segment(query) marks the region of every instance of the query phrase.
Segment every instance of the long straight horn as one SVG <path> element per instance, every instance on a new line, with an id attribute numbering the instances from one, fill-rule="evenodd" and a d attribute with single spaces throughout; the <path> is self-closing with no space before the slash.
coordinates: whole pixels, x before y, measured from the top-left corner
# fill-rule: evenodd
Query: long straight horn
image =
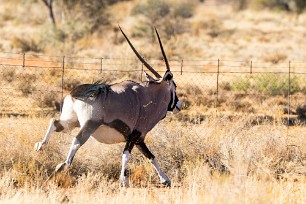
<path id="1" fill-rule="evenodd" d="M 161 51 L 167 68 L 167 71 L 170 71 L 170 67 L 165 53 L 163 47 L 162 42 L 161 42 L 159 34 L 156 28 L 155 26 L 155 29 L 158 39 L 160 46 Z"/>
<path id="2" fill-rule="evenodd" d="M 136 50 L 125 34 L 119 25 L 119 28 L 121 31 L 123 35 L 136 55 L 141 62 L 154 74 L 157 78 L 163 78 L 158 74 L 159 73 L 155 71 L 141 56 Z"/>

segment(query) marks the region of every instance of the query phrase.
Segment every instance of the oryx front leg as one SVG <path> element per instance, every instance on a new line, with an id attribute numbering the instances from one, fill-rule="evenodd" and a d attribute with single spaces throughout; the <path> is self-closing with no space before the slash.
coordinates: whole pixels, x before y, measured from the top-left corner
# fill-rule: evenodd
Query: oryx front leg
<path id="1" fill-rule="evenodd" d="M 129 182 L 127 178 L 126 171 L 127 165 L 130 158 L 130 155 L 133 148 L 135 144 L 139 139 L 141 135 L 140 131 L 134 130 L 131 134 L 126 137 L 127 142 L 126 143 L 123 153 L 122 158 L 122 167 L 120 177 L 121 183 L 122 181 L 123 186 L 128 187 L 129 187 Z"/>
<path id="2" fill-rule="evenodd" d="M 69 152 L 65 161 L 66 162 L 61 163 L 57 165 L 55 170 L 56 172 L 64 170 L 66 168 L 71 165 L 73 159 L 77 151 L 80 147 L 81 145 L 80 141 L 76 138 L 74 138 L 71 145 Z"/>
<path id="3" fill-rule="evenodd" d="M 130 158 L 130 152 L 127 150 L 126 149 L 123 153 L 122 158 L 122 167 L 120 177 L 121 183 L 122 181 L 123 186 L 128 187 L 129 187 L 129 182 L 127 178 L 126 172 L 127 164 Z"/>
<path id="4" fill-rule="evenodd" d="M 139 150 L 150 160 L 159 176 L 160 180 L 161 183 L 167 186 L 171 186 L 171 182 L 169 178 L 163 173 L 159 166 L 157 161 L 155 157 L 150 151 L 144 142 L 145 141 L 141 141 L 136 144 L 136 145 Z"/>
<path id="5" fill-rule="evenodd" d="M 57 132 L 59 132 L 63 130 L 65 128 L 60 124 L 59 120 L 54 120 L 56 119 L 52 118 L 49 123 L 49 126 L 42 141 L 40 142 L 35 143 L 35 147 L 34 145 L 36 151 L 37 151 L 41 150 L 42 146 L 42 145 L 47 144 L 50 138 L 52 133 L 56 131 Z"/>
<path id="6" fill-rule="evenodd" d="M 64 169 L 69 166 L 70 166 L 77 151 L 88 139 L 95 131 L 99 126 L 100 123 L 99 122 L 88 120 L 90 121 L 87 121 L 78 134 L 73 140 L 66 159 L 63 163 L 58 164 L 55 170 L 56 172 Z"/>

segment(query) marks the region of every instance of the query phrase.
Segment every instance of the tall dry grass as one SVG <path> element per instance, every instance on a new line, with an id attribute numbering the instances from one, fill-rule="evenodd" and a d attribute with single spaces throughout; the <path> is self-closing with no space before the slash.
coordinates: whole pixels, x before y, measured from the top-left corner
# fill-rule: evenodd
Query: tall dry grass
<path id="1" fill-rule="evenodd" d="M 0 132 L 1 158 L 0 200 L 4 203 L 32 203 L 36 202 L 53 203 L 65 202 L 72 203 L 133 203 L 137 202 L 156 203 L 305 203 L 306 183 L 306 151 L 305 136 L 301 135 L 306 129 L 302 126 L 289 129 L 277 121 L 265 121 L 259 125 L 254 122 L 255 117 L 245 115 L 235 119 L 229 117 L 213 116 L 204 119 L 201 123 L 193 125 L 186 122 L 178 122 L 171 116 L 154 128 L 147 138 L 147 144 L 158 159 L 161 167 L 172 180 L 173 184 L 172 188 L 160 188 L 157 176 L 151 164 L 135 149 L 132 154 L 132 158 L 129 164 L 129 178 L 131 182 L 131 188 L 126 189 L 119 186 L 118 182 L 123 144 L 113 145 L 107 145 L 101 144 L 91 139 L 78 151 L 73 164 L 69 170 L 48 180 L 56 165 L 64 160 L 73 136 L 78 130 L 74 130 L 71 134 L 55 134 L 46 148 L 41 152 L 35 152 L 32 145 L 41 138 L 48 123 L 48 118 L 33 118 L 9 120 L 4 118 L 0 121 L 2 125 Z"/>

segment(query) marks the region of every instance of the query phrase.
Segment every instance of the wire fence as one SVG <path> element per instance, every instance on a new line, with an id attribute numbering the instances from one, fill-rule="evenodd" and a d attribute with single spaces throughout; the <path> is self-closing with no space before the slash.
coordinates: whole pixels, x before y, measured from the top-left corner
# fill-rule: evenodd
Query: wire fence
<path id="1" fill-rule="evenodd" d="M 306 116 L 306 61 L 269 62 L 265 61 L 216 59 L 200 59 L 196 60 L 186 59 L 169 60 L 171 70 L 174 74 L 174 80 L 178 86 L 177 92 L 184 105 L 184 109 L 177 119 L 183 121 L 197 123 L 201 123 L 205 115 L 214 113 L 231 115 L 244 114 L 252 114 L 260 116 L 284 118 L 284 122 L 291 124 L 295 122 L 292 118 L 302 118 Z M 146 68 L 135 58 L 110 58 L 106 57 L 90 58 L 67 56 L 52 56 L 20 53 L 0 52 L 0 72 L 1 76 L 0 95 L 0 112 L 2 118 L 36 116 L 48 116 L 58 114 L 60 105 L 63 98 L 71 89 L 80 84 L 101 81 L 108 83 L 113 83 L 128 79 L 140 82 L 145 80 L 142 73 Z M 164 62 L 159 59 L 146 59 L 160 74 L 165 72 Z"/>

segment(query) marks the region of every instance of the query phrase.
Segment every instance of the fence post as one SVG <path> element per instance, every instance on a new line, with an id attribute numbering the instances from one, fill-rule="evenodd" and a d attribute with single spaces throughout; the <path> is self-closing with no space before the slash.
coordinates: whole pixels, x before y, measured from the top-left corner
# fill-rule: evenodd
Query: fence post
<path id="1" fill-rule="evenodd" d="M 290 121 L 290 116 L 291 100 L 291 61 L 289 61 L 288 68 L 288 121 L 287 124 L 289 129 Z"/>
<path id="2" fill-rule="evenodd" d="M 252 59 L 250 62 L 250 74 L 252 74 L 252 67 L 253 69 Z"/>
<path id="3" fill-rule="evenodd" d="M 62 102 L 64 98 L 64 76 L 65 62 L 65 56 L 63 56 L 62 59 L 62 78 L 61 91 L 62 97 L 61 95 L 62 98 Z M 62 112 L 62 108 L 60 108 L 60 112 Z M 62 107 L 61 105 L 60 107 Z"/>
<path id="4" fill-rule="evenodd" d="M 25 66 L 25 53 L 23 53 L 23 60 L 22 65 L 24 69 Z"/>
<path id="5" fill-rule="evenodd" d="M 183 58 L 181 61 L 181 76 L 183 72 Z"/>
<path id="6" fill-rule="evenodd" d="M 218 58 L 218 62 L 217 66 L 218 64 L 217 69 L 217 80 L 216 84 L 217 82 L 216 87 L 217 85 L 216 90 L 216 97 L 215 104 L 215 108 L 217 108 L 218 102 L 219 87 L 219 80 L 220 66 L 220 61 Z"/>

